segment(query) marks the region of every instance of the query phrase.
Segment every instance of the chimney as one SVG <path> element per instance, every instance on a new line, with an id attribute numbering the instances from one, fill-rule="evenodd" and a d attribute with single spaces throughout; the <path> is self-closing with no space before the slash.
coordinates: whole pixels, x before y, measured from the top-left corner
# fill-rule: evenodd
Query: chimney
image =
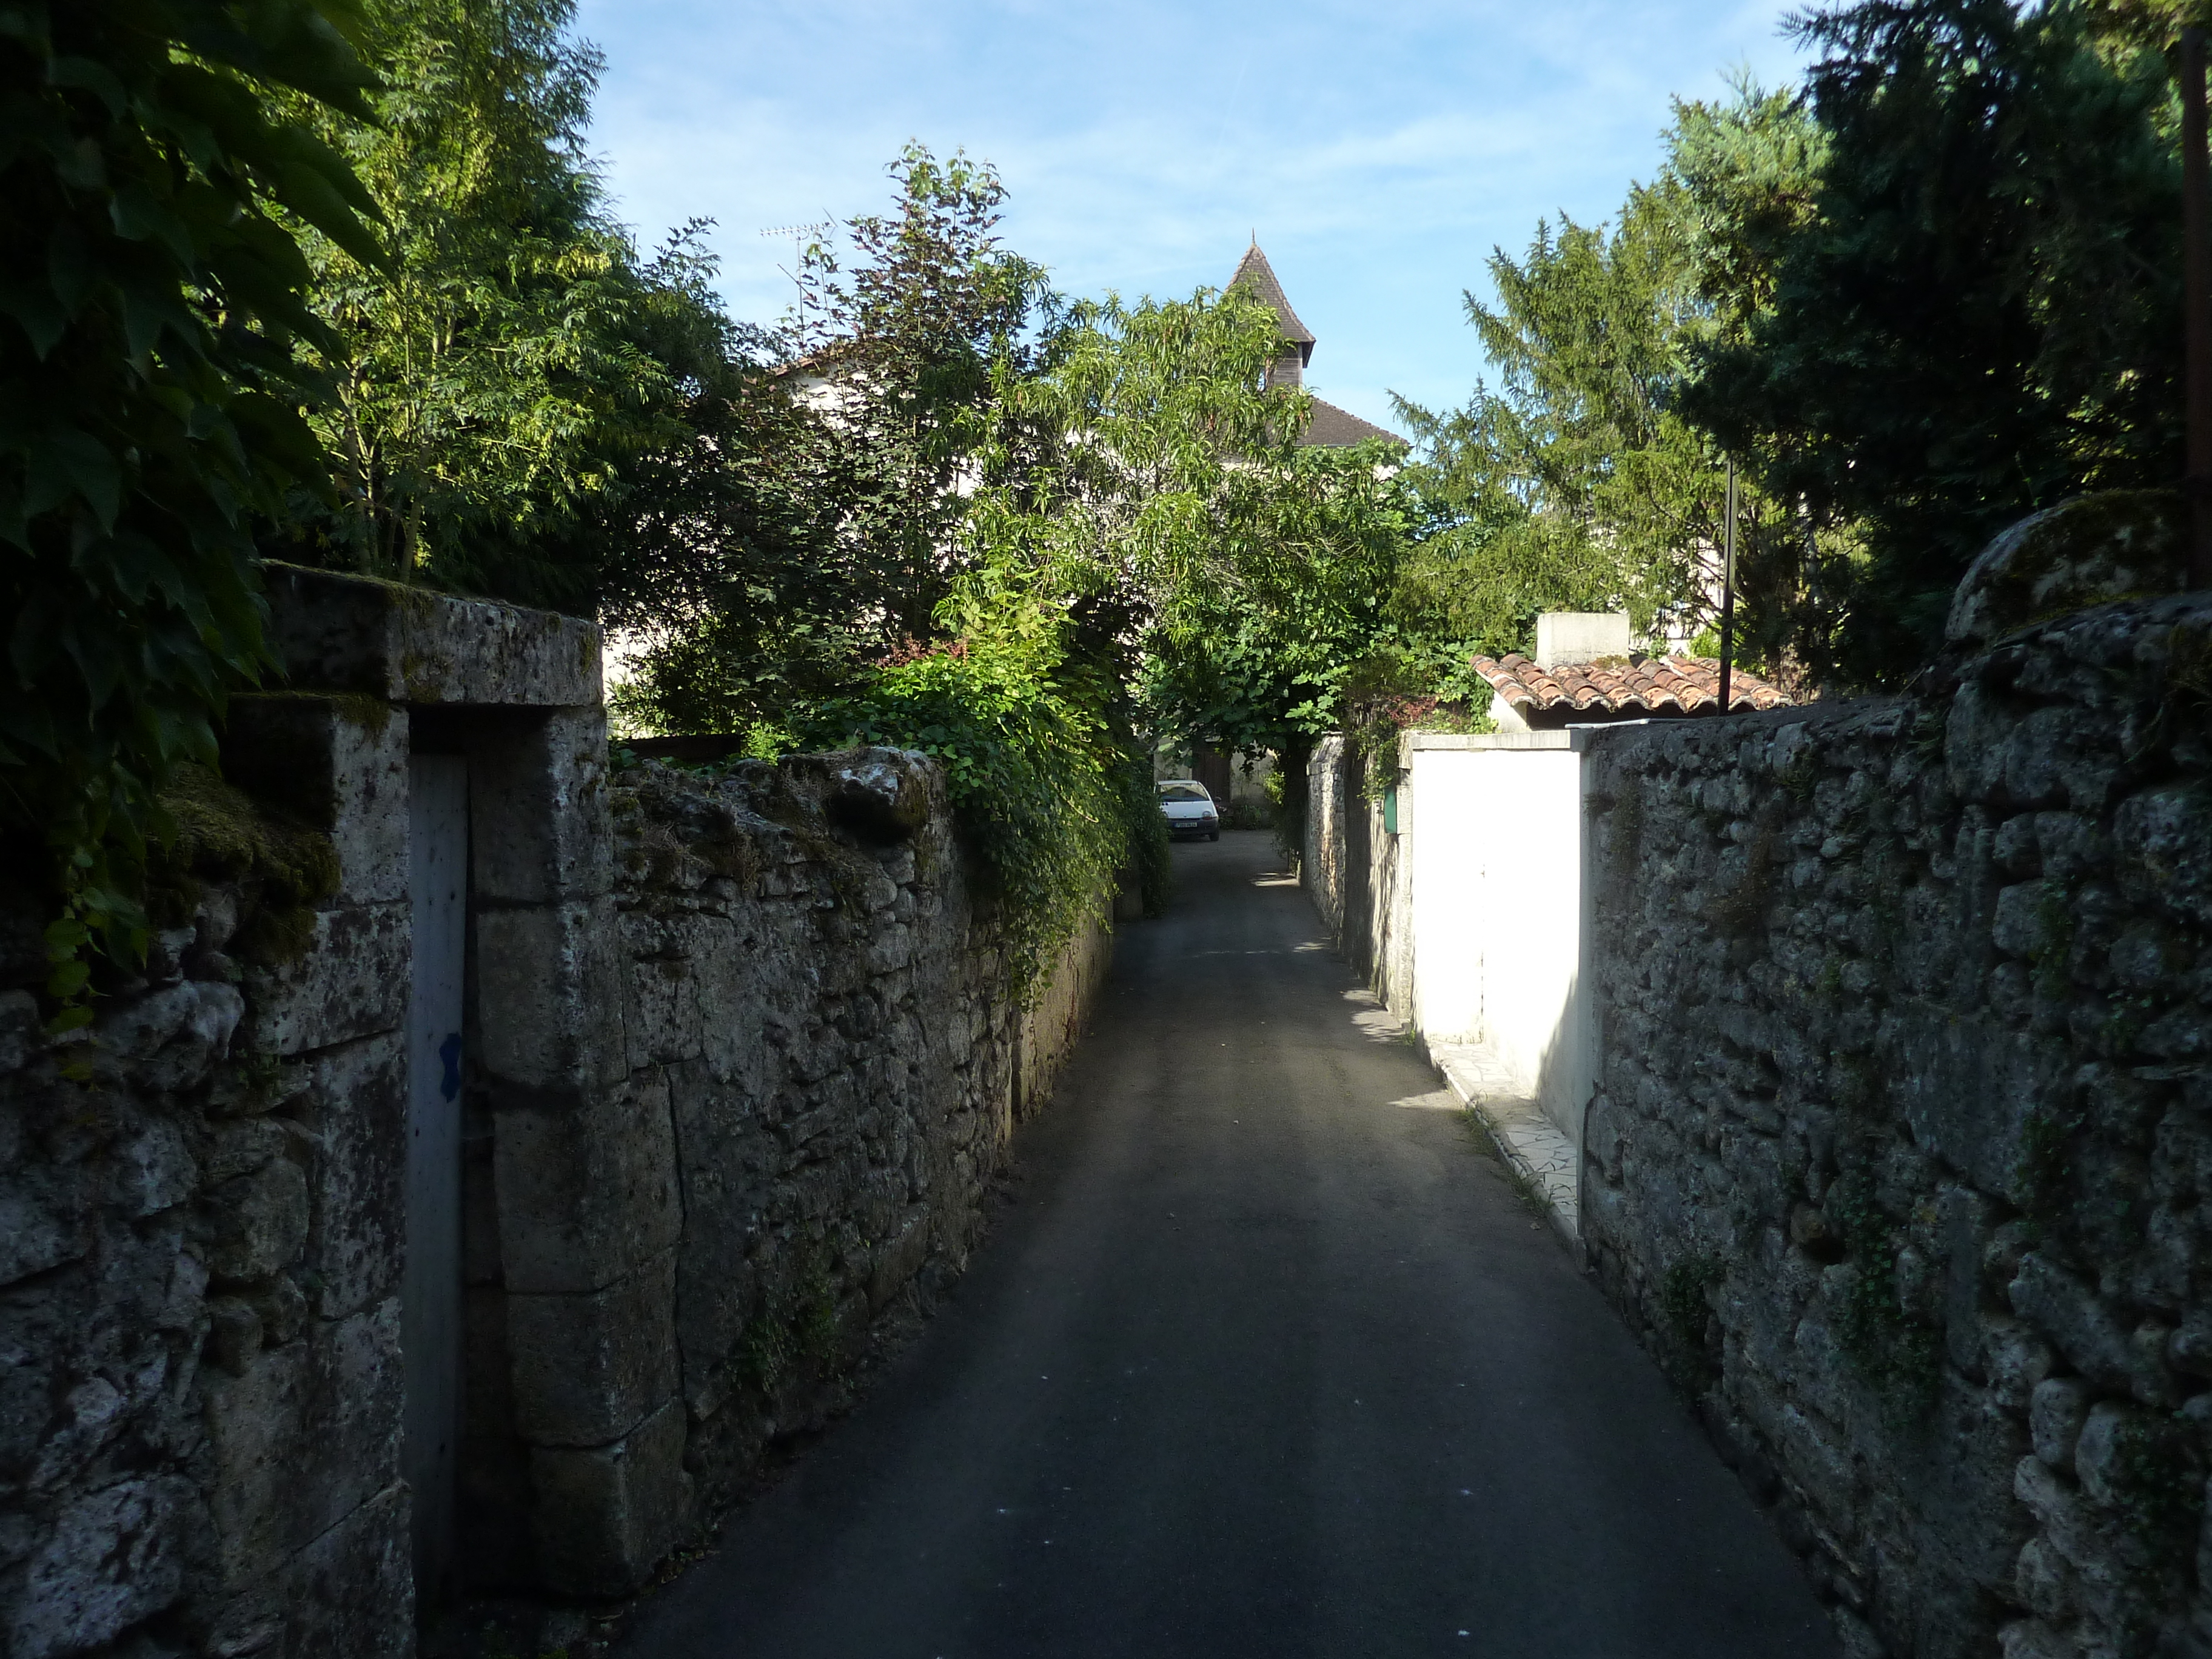
<path id="1" fill-rule="evenodd" d="M 1553 612 L 1538 615 L 1534 661 L 1539 667 L 1548 670 L 1564 665 L 1588 663 L 1603 657 L 1626 656 L 1632 650 L 1631 618 L 1624 612 L 1593 613 Z"/>

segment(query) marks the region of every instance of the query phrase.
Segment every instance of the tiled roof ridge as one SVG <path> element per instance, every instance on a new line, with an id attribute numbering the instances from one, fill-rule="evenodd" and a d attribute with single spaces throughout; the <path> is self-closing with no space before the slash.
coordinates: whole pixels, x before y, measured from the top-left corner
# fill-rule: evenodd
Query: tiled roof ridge
<path id="1" fill-rule="evenodd" d="M 1517 652 L 1499 659 L 1477 655 L 1471 663 L 1507 704 L 1518 711 L 1566 707 L 1579 713 L 1594 709 L 1607 713 L 1706 712 L 1718 705 L 1718 659 L 1683 655 L 1661 656 L 1636 653 L 1544 669 Z M 1731 672 L 1730 711 L 1768 708 L 1792 702 L 1787 693 L 1738 668 Z"/>

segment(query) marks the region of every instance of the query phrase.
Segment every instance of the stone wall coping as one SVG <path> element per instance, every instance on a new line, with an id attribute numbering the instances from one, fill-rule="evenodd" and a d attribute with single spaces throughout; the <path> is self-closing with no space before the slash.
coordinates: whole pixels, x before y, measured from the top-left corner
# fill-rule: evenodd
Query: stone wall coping
<path id="1" fill-rule="evenodd" d="M 1406 732 L 1402 737 L 1407 751 L 1490 750 L 1561 750 L 1583 749 L 1582 732 L 1564 730 L 1478 734 L 1417 731 Z"/>
<path id="2" fill-rule="evenodd" d="M 265 568 L 272 642 L 286 664 L 293 689 L 356 694 L 401 704 L 558 708 L 597 704 L 601 698 L 601 632 L 593 621 L 487 600 L 465 599 L 374 579 L 273 562 Z"/>

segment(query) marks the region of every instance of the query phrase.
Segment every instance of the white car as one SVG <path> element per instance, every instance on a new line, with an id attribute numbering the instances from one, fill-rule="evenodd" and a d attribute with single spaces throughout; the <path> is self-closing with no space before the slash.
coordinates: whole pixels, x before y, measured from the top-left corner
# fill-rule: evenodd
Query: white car
<path id="1" fill-rule="evenodd" d="M 1187 779 L 1162 781 L 1158 786 L 1162 810 L 1167 820 L 1171 837 L 1201 836 L 1217 842 L 1219 836 L 1219 816 L 1212 797 L 1203 784 Z"/>

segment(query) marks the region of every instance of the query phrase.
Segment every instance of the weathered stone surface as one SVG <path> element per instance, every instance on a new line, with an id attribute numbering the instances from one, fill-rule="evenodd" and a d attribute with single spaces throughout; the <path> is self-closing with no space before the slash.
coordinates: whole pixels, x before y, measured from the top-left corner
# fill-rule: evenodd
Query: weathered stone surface
<path id="1" fill-rule="evenodd" d="M 167 1608 L 182 1590 L 195 1495 L 188 1484 L 175 1475 L 125 1480 L 82 1496 L 63 1510 L 48 1535 L 26 1564 L 6 1616 L 10 1659 L 47 1659 L 98 1646 L 130 1625 Z"/>
<path id="2" fill-rule="evenodd" d="M 2014 1310 L 2049 1334 L 2066 1359 L 2091 1382 L 2113 1389 L 2141 1388 L 2155 1395 L 2166 1392 L 2157 1357 L 2140 1352 L 2117 1323 L 2106 1303 L 2093 1288 L 2078 1282 L 2038 1253 L 2025 1256 L 2009 1291 Z"/>
<path id="3" fill-rule="evenodd" d="M 677 1393 L 679 1372 L 673 1324 L 675 1263 L 672 1253 L 595 1291 L 580 1294 L 514 1294 L 507 1298 L 507 1335 L 516 1428 L 534 1446 L 599 1447 L 620 1437 Z"/>
<path id="4" fill-rule="evenodd" d="M 707 781 L 650 765 L 623 775 L 614 793 L 632 1095 L 666 1108 L 683 1222 L 674 1296 L 683 1394 L 698 1423 L 690 1463 L 709 1499 L 734 1489 L 781 1425 L 804 1425 L 835 1395 L 854 1322 L 907 1320 L 965 1260 L 987 1172 L 997 1164 L 1019 1098 L 1026 1109 L 1043 1103 L 1109 957 L 1107 936 L 1087 931 L 1073 941 L 1047 994 L 1017 1020 L 1006 1002 L 1003 964 L 970 900 L 939 769 L 921 756 L 874 750 L 734 769 L 728 778 Z M 555 1145 L 550 1120 L 533 1145 Z"/>
<path id="5" fill-rule="evenodd" d="M 1583 1140 L 1582 1226 L 1601 1281 L 1642 1330 L 1668 1332 L 1669 1278 L 1686 1261 L 1756 1288 L 1714 1300 L 1723 1359 L 1655 1337 L 1658 1354 L 1778 1473 L 1785 1497 L 1812 1517 L 1814 1576 L 1894 1654 L 2148 1654 L 2185 1626 L 2212 1631 L 2212 1588 L 2157 1564 L 2192 1560 L 2212 1348 L 2202 1206 L 2212 1199 L 2212 1146 L 2203 1069 L 2212 1043 L 2212 756 L 2202 684 L 2212 594 L 2114 601 L 2168 582 L 2164 505 L 2074 552 L 2038 540 L 2078 520 L 2069 507 L 1991 550 L 1954 611 L 1954 655 L 1902 699 L 1741 717 L 1723 736 L 1686 722 L 1595 733 L 1587 758 L 1603 1055 Z M 1760 933 L 1720 938 L 1701 896 L 1740 867 L 1753 832 L 1784 848 Z"/>
<path id="6" fill-rule="evenodd" d="M 253 1011 L 254 1044 L 264 1052 L 288 1057 L 401 1026 L 410 969 L 410 932 L 407 907 L 401 902 L 317 911 L 313 940 L 301 956 L 290 962 L 248 969 L 244 989 Z"/>
<path id="7" fill-rule="evenodd" d="M 289 1159 L 279 1156 L 211 1189 L 205 1200 L 210 1234 L 206 1259 L 211 1272 L 221 1278 L 239 1281 L 264 1279 L 296 1260 L 307 1237 L 309 1218 L 308 1188 L 304 1173 Z"/>
<path id="8" fill-rule="evenodd" d="M 477 918 L 477 956 L 482 1061 L 502 1103 L 538 1105 L 576 1101 L 622 1081 L 627 1059 L 618 1023 L 606 1016 L 622 1006 L 619 929 L 611 898 L 562 904 L 482 909 Z"/>
<path id="9" fill-rule="evenodd" d="M 127 1071 L 140 1085 L 160 1093 L 190 1089 L 206 1082 L 215 1065 L 226 1057 L 245 1010 L 244 998 L 229 984 L 181 981 L 111 1009 L 95 1023 L 96 1065 L 112 1079 Z"/>
<path id="10" fill-rule="evenodd" d="M 264 1350 L 242 1376 L 203 1373 L 208 1443 L 214 1465 L 210 1495 L 216 1555 L 225 1582 L 240 1586 L 278 1570 L 296 1548 L 323 1534 L 397 1480 L 402 1376 L 397 1300 L 337 1322 L 313 1324 L 304 1336 L 283 1347 Z"/>
<path id="11" fill-rule="evenodd" d="M 413 1659 L 415 1600 L 410 1548 L 410 1494 L 403 1484 L 387 1487 L 319 1537 L 280 1571 L 276 1602 L 284 1613 L 287 1655 L 346 1655 L 350 1659 Z"/>
<path id="12" fill-rule="evenodd" d="M 2037 1386 L 2031 1398 L 2029 1421 L 2036 1455 L 2051 1468 L 2062 1473 L 2073 1472 L 2075 1449 L 2087 1417 L 2089 1397 L 2088 1386 L 2078 1377 L 2049 1378 Z"/>
<path id="13" fill-rule="evenodd" d="M 994 934 L 970 903 L 939 773 L 919 757 L 831 757 L 709 783 L 649 769 L 616 787 L 605 775 L 597 710 L 525 708 L 424 720 L 430 741 L 470 752 L 477 799 L 473 1036 L 463 1089 L 466 1413 L 461 1497 L 471 1571 L 501 1586 L 611 1594 L 636 1588 L 712 1497 L 732 1489 L 775 1437 L 823 1421 L 870 1332 L 902 1331 L 964 1263 L 1017 1103 L 1041 1103 L 1108 959 L 1103 934 L 1077 939 L 1045 1000 L 1018 1019 Z M 401 1036 L 410 957 L 403 860 L 407 714 L 380 721 L 363 697 L 294 695 L 262 699 L 230 734 L 258 781 L 333 835 L 343 887 L 299 958 L 237 971 L 224 952 L 255 899 L 216 882 L 151 950 L 146 983 L 105 1000 L 97 1031 L 56 1048 L 38 1030 L 35 998 L 0 992 L 0 1618 L 9 1650 L 73 1658 L 156 1623 L 213 1656 L 395 1656 L 413 1647 L 407 1491 L 398 1481 L 406 1096 Z M 369 586 L 363 613 L 398 630 L 359 659 L 380 673 L 404 654 L 411 596 Z M 893 815 L 927 807 L 896 842 L 830 802 L 857 788 Z M 618 886 L 604 818 L 628 799 Z M 475 695 L 441 669 L 411 690 Z M 64 1058 L 89 1059 L 89 1087 L 58 1077 Z"/>
<path id="14" fill-rule="evenodd" d="M 496 744 L 482 744 L 471 763 L 471 878 L 477 900 L 498 903 L 547 904 L 596 898 L 611 890 L 614 874 L 607 793 L 605 712 L 595 705 L 553 711 L 520 728 Z"/>
<path id="15" fill-rule="evenodd" d="M 398 1034 L 381 1034 L 308 1056 L 294 1109 L 314 1150 L 309 1172 L 310 1215 L 301 1266 L 318 1317 L 332 1320 L 368 1307 L 397 1292 L 404 1242 L 404 1181 L 407 1104 L 403 1048 Z"/>
<path id="16" fill-rule="evenodd" d="M 274 564 L 266 567 L 271 641 L 292 672 L 294 681 L 331 690 L 361 693 L 389 703 L 555 708 L 592 704 L 599 700 L 600 636 L 597 625 L 583 620 L 303 568 Z"/>
<path id="17" fill-rule="evenodd" d="M 277 803 L 330 836 L 339 861 L 340 884 L 332 902 L 341 908 L 405 900 L 409 877 L 407 847 L 408 738 L 405 718 L 374 699 L 294 692 L 252 694 L 233 698 L 226 724 L 223 752 L 226 777 L 257 798 Z"/>
<path id="18" fill-rule="evenodd" d="M 910 751 L 860 750 L 838 758 L 829 769 L 831 785 L 824 801 L 832 820 L 868 841 L 886 843 L 907 841 L 923 828 L 930 817 L 932 803 L 927 770 L 914 764 L 916 756 Z"/>
<path id="19" fill-rule="evenodd" d="M 2185 513 L 2180 496 L 2168 491 L 2111 491 L 2084 495 L 2031 516 L 1999 535 L 1970 567 L 1954 599 L 1945 635 L 1954 643 L 1986 644 L 2030 623 L 2084 606 L 2178 591 L 2187 580 Z"/>
<path id="20" fill-rule="evenodd" d="M 575 1293 L 593 1291 L 667 1252 L 678 1241 L 684 1221 L 677 1185 L 675 1138 L 666 1075 L 655 1066 L 632 1074 L 622 1085 L 568 1109 L 508 1110 L 496 1114 L 494 1154 L 504 1282 L 513 1293 Z"/>
<path id="21" fill-rule="evenodd" d="M 692 1481 L 683 1467 L 686 1433 L 684 1406 L 672 1401 L 617 1444 L 592 1449 L 532 1449 L 532 1476 L 538 1491 L 538 1544 L 544 1577 L 573 1595 L 617 1595 L 632 1591 L 676 1544 L 690 1522 L 693 1505 Z"/>

